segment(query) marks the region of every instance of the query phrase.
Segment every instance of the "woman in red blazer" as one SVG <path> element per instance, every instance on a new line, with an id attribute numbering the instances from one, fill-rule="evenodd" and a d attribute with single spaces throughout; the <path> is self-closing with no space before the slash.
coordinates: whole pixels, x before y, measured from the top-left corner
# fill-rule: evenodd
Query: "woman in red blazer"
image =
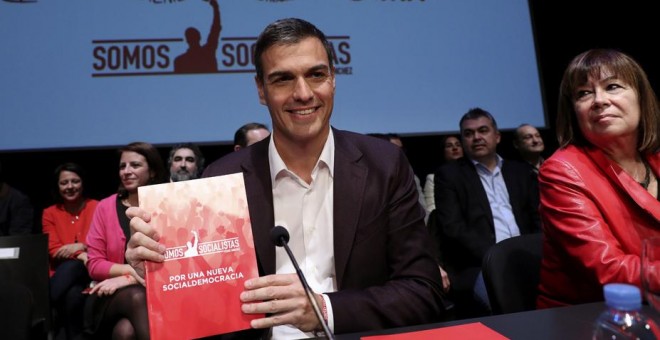
<path id="1" fill-rule="evenodd" d="M 43 232 L 48 234 L 48 243 L 50 274 L 51 278 L 49 284 L 51 301 L 57 312 L 58 319 L 63 326 L 67 339 L 74 339 L 82 332 L 83 310 L 85 296 L 81 293 L 91 281 L 85 266 L 87 259 L 86 236 L 98 201 L 85 197 L 84 192 L 84 184 L 85 174 L 82 167 L 74 163 L 65 163 L 58 166 L 55 170 L 52 182 L 53 186 L 53 195 L 57 203 L 45 209 L 42 215 Z"/>
<path id="2" fill-rule="evenodd" d="M 573 59 L 564 74 L 560 90 L 557 130 L 560 147 L 541 167 L 539 178 L 541 202 L 540 207 L 544 236 L 544 242 L 540 289 L 537 306 L 542 308 L 599 301 L 603 299 L 602 285 L 612 282 L 628 283 L 640 286 L 641 246 L 644 238 L 660 235 L 660 202 L 658 198 L 658 176 L 660 172 L 660 140 L 658 134 L 660 127 L 660 110 L 656 96 L 642 68 L 630 57 L 618 51 L 598 49 L 584 52 Z"/>

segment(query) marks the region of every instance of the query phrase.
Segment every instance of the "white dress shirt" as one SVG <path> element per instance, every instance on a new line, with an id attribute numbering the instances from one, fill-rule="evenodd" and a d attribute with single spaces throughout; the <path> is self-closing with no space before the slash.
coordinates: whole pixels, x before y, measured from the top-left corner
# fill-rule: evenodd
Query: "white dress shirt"
<path id="1" fill-rule="evenodd" d="M 476 169 L 486 193 L 491 208 L 495 229 L 496 243 L 511 237 L 521 235 L 518 227 L 512 209 L 507 188 L 501 171 L 503 159 L 497 154 L 497 164 L 495 168 L 492 172 L 484 165 L 476 161 L 472 160 L 475 165 Z"/>
<path id="2" fill-rule="evenodd" d="M 332 292 L 337 290 L 334 260 L 333 235 L 333 176 L 335 148 L 333 135 L 331 130 L 318 161 L 311 174 L 312 180 L 309 184 L 287 168 L 280 156 L 271 137 L 269 147 L 269 158 L 271 178 L 273 185 L 273 197 L 275 225 L 280 225 L 286 228 L 290 235 L 289 245 L 312 290 L 317 293 Z M 304 333 L 290 325 L 273 327 L 272 339 L 291 339 L 313 337 L 313 333 Z M 278 247 L 276 251 L 276 274 L 297 273 L 284 248 Z M 334 329 L 330 299 L 324 294 L 330 329 Z"/>

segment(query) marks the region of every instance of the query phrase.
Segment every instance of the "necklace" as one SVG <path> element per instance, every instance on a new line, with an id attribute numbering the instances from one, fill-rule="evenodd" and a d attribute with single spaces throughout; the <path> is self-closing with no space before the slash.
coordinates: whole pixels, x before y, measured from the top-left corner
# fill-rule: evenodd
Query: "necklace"
<path id="1" fill-rule="evenodd" d="M 85 200 L 82 200 L 77 206 L 73 207 L 65 207 L 65 210 L 70 214 L 71 220 L 71 224 L 75 224 L 79 219 L 79 215 L 85 204 Z"/>
<path id="2" fill-rule="evenodd" d="M 127 207 L 131 207 L 133 206 L 130 202 L 128 198 L 123 198 L 121 201 L 123 205 Z"/>
<path id="3" fill-rule="evenodd" d="M 643 161 L 645 168 L 645 176 L 643 181 L 641 182 L 637 182 L 646 190 L 648 190 L 648 187 L 650 183 L 650 168 L 649 164 L 645 161 L 643 159 Z"/>

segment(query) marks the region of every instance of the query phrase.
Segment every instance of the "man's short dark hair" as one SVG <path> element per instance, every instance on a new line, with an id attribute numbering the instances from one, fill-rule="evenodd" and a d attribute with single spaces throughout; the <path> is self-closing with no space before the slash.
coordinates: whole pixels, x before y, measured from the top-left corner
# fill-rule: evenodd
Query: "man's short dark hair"
<path id="1" fill-rule="evenodd" d="M 494 117 L 487 111 L 478 107 L 472 108 L 465 113 L 462 117 L 459 122 L 459 129 L 462 133 L 462 125 L 465 120 L 472 120 L 477 119 L 483 117 L 490 119 L 495 130 L 498 130 L 496 121 Z"/>
<path id="2" fill-rule="evenodd" d="M 270 47 L 276 45 L 289 45 L 298 43 L 305 38 L 312 37 L 318 38 L 325 48 L 327 55 L 330 69 L 334 70 L 333 61 L 333 50 L 331 45 L 322 31 L 312 24 L 304 20 L 296 18 L 288 18 L 275 21 L 267 26 L 258 37 L 255 48 L 255 55 L 254 59 L 256 71 L 256 76 L 259 82 L 263 81 L 263 75 L 262 54 Z"/>
<path id="3" fill-rule="evenodd" d="M 234 145 L 238 145 L 241 147 L 246 147 L 248 142 L 247 137 L 247 133 L 252 130 L 263 129 L 268 130 L 267 126 L 260 123 L 252 122 L 246 124 L 242 126 L 235 132 L 234 139 Z"/>

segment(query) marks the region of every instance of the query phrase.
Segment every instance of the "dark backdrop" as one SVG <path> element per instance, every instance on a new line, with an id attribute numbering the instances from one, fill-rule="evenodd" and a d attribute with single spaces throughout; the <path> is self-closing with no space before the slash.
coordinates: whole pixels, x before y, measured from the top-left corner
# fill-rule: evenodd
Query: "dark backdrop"
<path id="1" fill-rule="evenodd" d="M 660 21 L 653 17 L 653 1 L 576 0 L 572 1 L 540 0 L 530 0 L 543 88 L 550 127 L 541 131 L 545 141 L 548 155 L 558 146 L 554 135 L 554 124 L 559 83 L 564 69 L 572 57 L 590 48 L 604 47 L 619 49 L 633 56 L 646 70 L 653 85 L 657 90 L 660 74 L 658 67 L 659 53 L 654 45 L 656 37 L 659 32 Z M 3 175 L 8 183 L 29 195 L 35 207 L 35 215 L 39 220 L 41 210 L 54 202 L 49 194 L 52 181 L 52 172 L 57 165 L 66 161 L 77 162 L 87 169 L 89 178 L 85 185 L 90 197 L 99 199 L 114 193 L 118 185 L 118 159 L 116 148 L 109 148 L 11 152 L 0 153 L 0 160 L 3 165 Z M 403 140 L 412 165 L 421 180 L 438 165 L 441 159 L 440 136 L 404 136 Z M 231 151 L 232 145 L 200 145 L 208 163 Z M 512 131 L 502 131 L 503 135 L 498 151 L 505 158 L 517 157 L 512 147 Z M 162 145 L 158 148 L 166 160 L 170 145 Z M 507 86 L 506 79 L 502 79 L 502 86 Z M 497 119 L 498 112 L 492 112 Z"/>

